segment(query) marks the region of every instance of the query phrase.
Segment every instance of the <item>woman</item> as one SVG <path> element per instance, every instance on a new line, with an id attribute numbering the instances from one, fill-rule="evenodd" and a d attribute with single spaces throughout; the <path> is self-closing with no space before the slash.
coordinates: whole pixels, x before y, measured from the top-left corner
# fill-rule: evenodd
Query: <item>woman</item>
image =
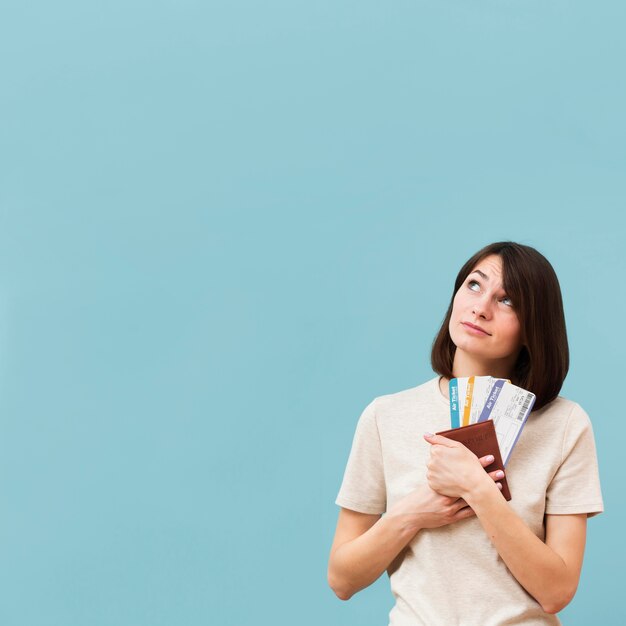
<path id="1" fill-rule="evenodd" d="M 358 422 L 348 463 L 336 503 L 341 507 L 328 567 L 328 582 L 339 598 L 346 600 L 387 571 L 396 602 L 390 613 L 390 626 L 455 626 L 552 625 L 561 623 L 555 614 L 568 604 L 575 594 L 583 561 L 587 518 L 604 511 L 593 434 L 589 417 L 579 405 L 558 395 L 570 363 L 560 286 L 551 264 L 535 248 L 510 242 L 498 242 L 481 249 L 459 270 L 448 312 L 432 347 L 431 363 L 438 376 L 418 387 L 376 398 L 365 408 Z M 508 462 L 505 475 L 513 498 L 508 503 L 499 491 L 498 475 L 484 470 L 494 459 L 477 457 L 462 444 L 432 433 L 450 428 L 448 385 L 450 378 L 476 375 L 503 378 L 536 394 L 536 402 Z"/>

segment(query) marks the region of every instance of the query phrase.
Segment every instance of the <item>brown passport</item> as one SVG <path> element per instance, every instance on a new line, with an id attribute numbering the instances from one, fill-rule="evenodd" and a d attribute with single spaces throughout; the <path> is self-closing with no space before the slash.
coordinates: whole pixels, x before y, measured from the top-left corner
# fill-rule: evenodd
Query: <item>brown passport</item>
<path id="1" fill-rule="evenodd" d="M 490 454 L 494 456 L 494 462 L 484 468 L 486 472 L 492 472 L 500 469 L 504 471 L 500 450 L 498 443 L 493 420 L 488 419 L 484 421 L 436 433 L 447 438 L 460 442 L 473 452 L 479 458 Z M 511 500 L 511 496 L 506 479 L 506 472 L 505 477 L 498 480 L 502 485 L 502 494 L 507 501 Z"/>

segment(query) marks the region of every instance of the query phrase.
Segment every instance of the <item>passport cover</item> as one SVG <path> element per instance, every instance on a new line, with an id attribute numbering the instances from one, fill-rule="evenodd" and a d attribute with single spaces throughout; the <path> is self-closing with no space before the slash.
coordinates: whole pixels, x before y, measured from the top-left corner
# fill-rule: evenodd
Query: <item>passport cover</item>
<path id="1" fill-rule="evenodd" d="M 486 472 L 501 470 L 505 471 L 498 443 L 493 420 L 488 419 L 484 421 L 439 432 L 435 434 L 460 442 L 473 452 L 479 458 L 490 454 L 494 456 L 494 461 L 489 465 L 484 468 Z M 511 496 L 505 474 L 504 478 L 497 480 L 502 484 L 502 488 L 501 492 L 507 501 L 511 500 Z"/>

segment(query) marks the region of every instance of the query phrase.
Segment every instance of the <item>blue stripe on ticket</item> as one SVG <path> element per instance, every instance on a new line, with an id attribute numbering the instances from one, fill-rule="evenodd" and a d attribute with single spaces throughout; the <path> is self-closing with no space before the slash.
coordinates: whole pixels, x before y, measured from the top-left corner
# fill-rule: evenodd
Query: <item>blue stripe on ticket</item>
<path id="1" fill-rule="evenodd" d="M 499 378 L 494 384 L 487 400 L 478 420 L 476 421 L 480 422 L 485 421 L 490 418 L 491 412 L 493 408 L 503 386 L 507 381 Z"/>
<path id="2" fill-rule="evenodd" d="M 451 428 L 456 428 L 460 426 L 459 409 L 458 386 L 458 382 L 456 378 L 450 380 L 449 385 L 450 408 L 451 416 Z"/>

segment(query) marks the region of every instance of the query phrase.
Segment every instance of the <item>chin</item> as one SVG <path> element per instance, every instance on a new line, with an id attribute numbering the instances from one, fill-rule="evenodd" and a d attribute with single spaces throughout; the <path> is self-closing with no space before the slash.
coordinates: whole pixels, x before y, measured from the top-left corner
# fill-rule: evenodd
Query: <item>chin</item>
<path id="1" fill-rule="evenodd" d="M 485 346 L 481 346 L 478 342 L 474 341 L 470 338 L 464 337 L 459 341 L 455 341 L 455 336 L 450 336 L 457 350 L 463 351 L 472 358 L 482 361 L 494 361 L 503 358 L 501 355 L 492 353 L 488 350 L 484 350 Z"/>

